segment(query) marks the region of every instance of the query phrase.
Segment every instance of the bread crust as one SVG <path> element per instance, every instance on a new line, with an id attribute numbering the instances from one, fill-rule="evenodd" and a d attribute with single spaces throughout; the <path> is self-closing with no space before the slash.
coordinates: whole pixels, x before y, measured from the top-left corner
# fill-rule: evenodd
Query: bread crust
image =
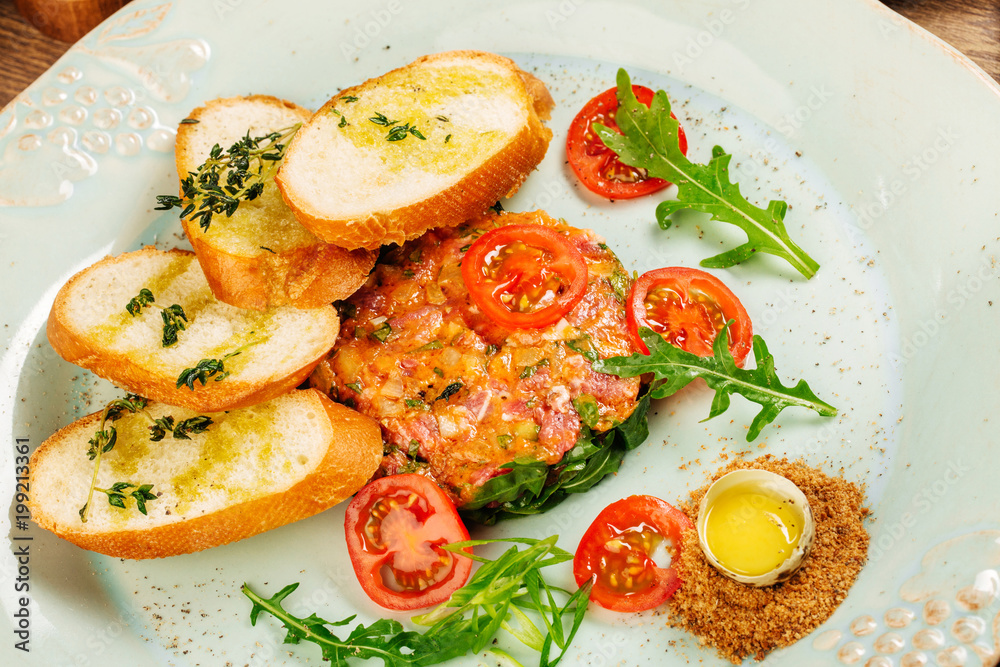
<path id="1" fill-rule="evenodd" d="M 323 240 L 350 249 L 362 248 L 375 249 L 384 244 L 399 243 L 415 238 L 434 227 L 454 226 L 482 214 L 502 198 L 512 196 L 545 155 L 553 133 L 541 123 L 540 113 L 547 118 L 552 107 L 552 99 L 540 80 L 521 71 L 512 60 L 493 54 L 476 51 L 454 51 L 425 56 L 392 73 L 433 61 L 461 58 L 482 59 L 501 65 L 516 76 L 528 101 L 527 122 L 506 146 L 478 167 L 465 174 L 454 184 L 428 197 L 392 210 L 371 210 L 364 216 L 334 217 L 313 207 L 296 191 L 295 184 L 283 178 L 284 166 L 280 169 L 275 179 L 286 201 L 302 224 Z M 379 79 L 372 79 L 360 85 L 343 91 L 324 105 L 317 113 L 317 117 L 331 109 L 339 99 L 365 89 Z M 286 164 L 296 159 L 293 147 L 286 157 Z"/>
<path id="2" fill-rule="evenodd" d="M 376 253 L 365 250 L 347 250 L 314 237 L 313 242 L 289 249 L 274 250 L 261 247 L 253 255 L 231 252 L 218 243 L 210 232 L 203 231 L 197 223 L 182 218 L 183 228 L 196 253 L 210 287 L 218 299 L 233 306 L 255 310 L 265 310 L 269 307 L 287 305 L 299 308 L 316 308 L 348 297 L 364 283 L 377 258 Z M 286 100 L 266 95 L 251 95 L 246 97 L 221 98 L 210 101 L 188 113 L 188 119 L 202 121 L 228 113 L 239 115 L 247 113 L 248 104 L 259 108 L 262 115 L 266 112 L 288 113 L 304 124 L 312 115 L 311 111 Z M 206 157 L 195 147 L 205 139 L 198 134 L 204 132 L 200 123 L 182 123 L 178 126 L 175 159 L 178 173 L 181 179 L 197 169 Z M 239 139 L 234 136 L 210 138 L 224 147 Z M 213 224 L 225 224 L 225 216 L 217 216 Z"/>
<path id="3" fill-rule="evenodd" d="M 190 553 L 230 543 L 312 516 L 341 502 L 362 487 L 376 471 L 382 455 L 381 433 L 377 422 L 355 411 L 333 402 L 316 390 L 306 389 L 317 396 L 333 426 L 334 438 L 330 441 L 326 454 L 314 471 L 286 490 L 227 507 L 221 510 L 139 530 L 94 531 L 86 524 L 60 525 L 47 510 L 52 499 L 32 495 L 30 502 L 32 518 L 41 527 L 82 548 L 115 557 L 131 559 L 152 559 Z M 63 428 L 40 445 L 31 458 L 29 484 L 36 486 L 36 475 L 47 452 L 68 445 L 84 446 L 100 423 L 99 411 Z M 86 462 L 85 450 L 81 450 L 81 458 Z"/>
<path id="4" fill-rule="evenodd" d="M 121 387 L 154 400 L 203 412 L 214 412 L 250 406 L 276 397 L 296 387 L 306 379 L 335 341 L 339 328 L 339 320 L 332 306 L 323 307 L 330 329 L 329 346 L 305 365 L 288 369 L 285 373 L 270 377 L 265 381 L 247 381 L 232 377 L 220 382 L 210 381 L 203 385 L 196 381 L 194 390 L 176 386 L 177 377 L 153 374 L 141 365 L 134 355 L 112 351 L 86 332 L 74 329 L 70 324 L 69 308 L 75 291 L 88 272 L 107 264 L 121 262 L 138 254 L 154 255 L 164 252 L 175 255 L 193 256 L 190 251 L 175 249 L 160 251 L 150 246 L 141 250 L 114 257 L 107 257 L 72 277 L 58 292 L 47 322 L 46 331 L 49 342 L 55 351 L 65 360 L 87 369 Z"/>
<path id="5" fill-rule="evenodd" d="M 348 297 L 363 285 L 375 263 L 377 253 L 363 249 L 351 251 L 325 242 L 320 242 L 288 251 L 268 252 L 250 256 L 235 254 L 216 246 L 202 233 L 198 225 L 182 218 L 182 225 L 215 296 L 221 301 L 240 308 L 262 311 L 270 307 L 287 305 L 302 309 L 317 308 Z"/>

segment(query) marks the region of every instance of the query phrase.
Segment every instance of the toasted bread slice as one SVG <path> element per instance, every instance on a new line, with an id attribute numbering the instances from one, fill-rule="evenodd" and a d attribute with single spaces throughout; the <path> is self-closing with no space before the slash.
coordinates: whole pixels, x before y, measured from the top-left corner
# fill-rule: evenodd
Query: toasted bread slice
<path id="1" fill-rule="evenodd" d="M 151 484 L 155 499 L 146 501 L 146 516 L 126 489 L 125 508 L 111 506 L 105 493 L 94 492 L 84 524 L 78 511 L 87 501 L 95 464 L 87 458 L 88 441 L 100 427 L 100 411 L 65 427 L 41 444 L 30 459 L 31 515 L 38 525 L 83 548 L 120 558 L 145 559 L 188 553 L 236 541 L 310 516 L 335 505 L 361 488 L 375 472 L 383 454 L 379 425 L 374 420 L 333 402 L 315 390 L 297 390 L 264 403 L 226 413 L 208 414 L 213 421 L 206 431 L 188 438 L 150 442 L 149 421 L 171 415 L 178 423 L 200 413 L 159 403 L 148 404 L 149 416 L 127 413 L 112 422 L 118 433 L 115 448 L 103 454 L 95 487 L 109 490 L 114 483 Z"/>
<path id="2" fill-rule="evenodd" d="M 107 258 L 75 275 L 58 292 L 48 320 L 47 333 L 51 345 L 64 359 L 90 370 L 119 386 L 152 399 L 201 411 L 218 411 L 244 407 L 276 397 L 301 383 L 335 342 L 340 323 L 333 305 L 307 310 L 285 306 L 261 312 L 236 308 L 215 299 L 193 252 L 177 250 L 161 251 L 148 247 L 141 250 Z M 161 312 L 176 303 L 182 307 L 188 321 L 172 346 L 162 346 L 164 323 Z M 204 382 L 193 380 L 193 389 L 177 380 L 186 369 L 195 369 L 202 360 L 221 360 L 223 369 L 203 372 Z M 125 307 L 145 288 L 151 291 L 155 302 L 134 316 Z"/>
<path id="3" fill-rule="evenodd" d="M 351 251 L 323 242 L 300 224 L 282 199 L 275 185 L 270 181 L 258 198 L 242 203 L 232 216 L 216 215 L 207 231 L 196 223 L 183 218 L 182 223 L 213 292 L 219 300 L 238 307 L 260 310 L 279 305 L 290 305 L 301 308 L 316 308 L 347 297 L 363 284 L 376 259 L 375 253 L 363 250 Z M 254 95 L 214 100 L 192 111 L 178 129 L 175 156 L 178 174 L 183 179 L 204 163 L 215 145 L 227 148 L 244 136 L 256 137 L 308 121 L 313 112 L 294 104 L 271 96 Z"/>
<path id="4" fill-rule="evenodd" d="M 274 180 L 301 223 L 323 240 L 348 248 L 373 248 L 414 238 L 433 227 L 452 226 L 479 215 L 501 198 L 512 195 L 544 156 L 552 134 L 541 122 L 551 108 L 551 98 L 540 81 L 522 72 L 513 61 L 493 54 L 471 51 L 458 51 L 426 56 L 411 64 L 343 91 L 326 103 L 296 135 Z"/>

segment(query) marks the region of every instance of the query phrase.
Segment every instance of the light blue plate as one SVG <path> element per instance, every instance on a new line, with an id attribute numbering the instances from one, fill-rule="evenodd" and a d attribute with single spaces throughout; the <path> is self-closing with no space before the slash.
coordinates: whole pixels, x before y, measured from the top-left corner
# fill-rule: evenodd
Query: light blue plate
<path id="1" fill-rule="evenodd" d="M 809 282 L 768 256 L 719 274 L 741 297 L 786 381 L 802 378 L 841 411 L 833 420 L 789 409 L 753 445 L 744 442 L 753 407 L 739 398 L 722 418 L 701 424 L 712 398 L 702 386 L 655 406 L 650 441 L 628 457 L 619 475 L 546 515 L 505 523 L 480 536 L 561 534 L 560 544 L 571 551 L 600 507 L 638 491 L 678 502 L 722 464 L 721 453 L 792 455 L 865 485 L 872 510 L 870 560 L 844 603 L 818 631 L 768 658 L 768 665 L 991 665 L 1000 649 L 1000 497 L 998 489 L 1000 284 L 996 259 L 1000 229 L 1000 90 L 987 76 L 950 48 L 871 1 L 719 0 L 715 2 L 371 2 L 366 8 L 318 0 L 163 3 L 137 0 L 92 32 L 0 114 L 0 274 L 3 286 L 2 431 L 10 437 L 0 453 L 2 498 L 15 498 L 16 440 L 32 449 L 59 428 L 97 408 L 114 393 L 109 384 L 60 360 L 47 344 L 43 327 L 56 290 L 70 275 L 100 258 L 149 244 L 184 246 L 176 216 L 153 211 L 156 194 L 176 191 L 172 150 L 175 124 L 191 109 L 212 97 L 264 92 L 316 108 L 336 91 L 431 52 L 470 47 L 507 54 L 547 83 L 557 104 L 550 153 L 507 209 L 541 208 L 603 234 L 631 270 L 697 262 L 740 237 L 730 228 L 686 214 L 666 233 L 654 225 L 655 199 L 609 204 L 580 191 L 565 167 L 562 145 L 569 121 L 585 100 L 612 85 L 617 66 L 626 66 L 636 82 L 666 89 L 689 136 L 692 156 L 705 160 L 716 142 L 734 154 L 734 178 L 757 204 L 777 195 L 791 204 L 786 223 L 794 239 L 823 265 Z M 318 665 L 317 647 L 281 645 L 283 631 L 268 617 L 252 629 L 239 585 L 246 580 L 268 595 L 294 580 L 303 585 L 288 602 L 292 611 L 337 619 L 354 612 L 364 621 L 380 615 L 356 585 L 343 544 L 341 508 L 245 541 L 197 554 L 150 562 L 126 562 L 85 552 L 21 520 L 15 502 L 2 520 L 9 547 L 0 557 L 1 664 Z M 726 664 L 657 614 L 620 616 L 594 611 L 573 645 L 567 664 Z M 30 654 L 14 648 L 23 623 Z M 496 664 L 493 658 L 469 657 L 462 664 Z M 557 578 L 571 586 L 568 567 Z"/>

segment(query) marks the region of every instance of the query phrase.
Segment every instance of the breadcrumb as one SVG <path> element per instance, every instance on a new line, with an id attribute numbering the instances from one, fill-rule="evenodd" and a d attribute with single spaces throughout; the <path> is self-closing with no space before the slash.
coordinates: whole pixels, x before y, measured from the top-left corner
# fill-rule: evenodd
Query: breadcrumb
<path id="1" fill-rule="evenodd" d="M 786 477 L 800 488 L 807 498 L 814 514 L 816 534 L 812 549 L 800 569 L 787 581 L 768 587 L 758 588 L 736 582 L 719 573 L 705 558 L 699 546 L 697 532 L 691 529 L 685 533 L 678 566 L 684 583 L 669 601 L 670 625 L 694 633 L 702 643 L 715 647 L 722 656 L 737 664 L 749 655 L 761 661 L 771 650 L 793 644 L 826 620 L 843 600 L 866 560 L 869 538 L 863 523 L 870 510 L 865 506 L 863 488 L 840 477 L 832 477 L 799 461 L 793 462 L 768 455 L 754 460 L 736 460 L 717 472 L 712 481 L 733 470 L 750 468 L 763 469 Z M 695 522 L 699 503 L 710 483 L 693 492 L 681 509 Z"/>

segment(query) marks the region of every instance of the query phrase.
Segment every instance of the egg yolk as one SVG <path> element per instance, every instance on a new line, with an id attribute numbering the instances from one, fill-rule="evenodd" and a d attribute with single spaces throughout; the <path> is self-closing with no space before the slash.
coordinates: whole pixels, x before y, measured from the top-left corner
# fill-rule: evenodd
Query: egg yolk
<path id="1" fill-rule="evenodd" d="M 744 576 L 759 576 L 775 570 L 792 554 L 800 539 L 804 522 L 802 510 L 787 500 L 775 496 L 755 485 L 737 485 L 722 492 L 706 510 L 705 539 L 708 547 L 719 563 L 732 572 Z"/>

